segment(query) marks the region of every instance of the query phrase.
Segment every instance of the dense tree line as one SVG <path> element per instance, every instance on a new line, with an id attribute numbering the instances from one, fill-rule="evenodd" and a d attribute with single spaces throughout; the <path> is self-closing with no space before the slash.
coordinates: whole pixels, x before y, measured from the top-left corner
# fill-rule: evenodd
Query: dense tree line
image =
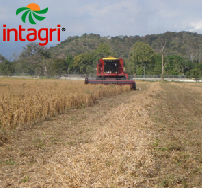
<path id="1" fill-rule="evenodd" d="M 164 46 L 164 62 L 166 63 L 165 70 L 165 74 L 170 75 L 186 75 L 187 77 L 202 78 L 202 35 L 196 33 L 186 32 L 167 32 L 163 34 L 149 35 L 143 37 L 137 36 L 132 36 L 102 37 L 97 34 L 84 34 L 80 37 L 77 36 L 73 37 L 69 37 L 58 45 L 49 49 L 43 46 L 40 46 L 35 43 L 31 43 L 26 46 L 21 53 L 20 56 L 12 61 L 9 61 L 4 57 L 0 55 L 0 74 L 10 75 L 14 73 L 19 73 L 21 74 L 26 73 L 32 75 L 44 76 L 51 77 L 57 75 L 76 73 L 83 74 L 94 74 L 96 69 L 96 63 L 100 58 L 109 56 L 122 57 L 126 63 L 126 71 L 130 74 L 160 75 L 162 70 L 161 61 L 162 63 L 162 46 Z"/>

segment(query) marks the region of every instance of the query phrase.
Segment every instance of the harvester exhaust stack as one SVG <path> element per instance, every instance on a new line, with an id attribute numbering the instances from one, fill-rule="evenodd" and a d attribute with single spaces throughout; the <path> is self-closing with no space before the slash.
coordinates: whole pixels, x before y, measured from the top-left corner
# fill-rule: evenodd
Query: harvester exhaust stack
<path id="1" fill-rule="evenodd" d="M 134 80 L 128 80 L 128 75 L 129 74 L 125 73 L 125 67 L 124 69 L 125 64 L 122 58 L 119 58 L 110 57 L 106 58 L 103 58 L 98 61 L 97 66 L 97 75 L 96 79 L 91 79 L 85 78 L 85 84 L 101 84 L 108 85 L 112 84 L 119 85 L 130 85 L 130 88 L 134 90 L 136 90 L 136 84 Z"/>

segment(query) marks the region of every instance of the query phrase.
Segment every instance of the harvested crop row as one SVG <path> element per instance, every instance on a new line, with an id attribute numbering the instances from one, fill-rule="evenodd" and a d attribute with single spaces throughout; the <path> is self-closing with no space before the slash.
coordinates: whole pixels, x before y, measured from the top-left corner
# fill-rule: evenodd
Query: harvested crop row
<path id="1" fill-rule="evenodd" d="M 30 125 L 49 118 L 65 112 L 69 109 L 90 106 L 97 101 L 98 98 L 112 96 L 120 94 L 124 92 L 129 91 L 130 88 L 127 86 L 121 86 L 123 87 L 112 85 L 108 86 L 100 85 L 84 85 L 83 81 L 51 80 L 24 80 L 4 79 L 0 79 L 0 124 L 3 129 L 15 127 L 19 125 Z"/>

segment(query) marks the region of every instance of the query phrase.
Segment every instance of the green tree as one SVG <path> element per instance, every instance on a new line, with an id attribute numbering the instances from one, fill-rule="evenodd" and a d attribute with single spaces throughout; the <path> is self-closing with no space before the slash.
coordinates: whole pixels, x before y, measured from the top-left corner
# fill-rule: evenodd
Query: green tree
<path id="1" fill-rule="evenodd" d="M 69 74 L 72 68 L 73 64 L 73 57 L 70 55 L 68 55 L 66 59 L 66 64 L 65 68 L 67 73 Z"/>
<path id="2" fill-rule="evenodd" d="M 22 52 L 17 60 L 15 60 L 18 65 L 17 66 L 19 71 L 19 67 L 23 68 L 21 69 L 21 73 L 27 73 L 32 74 L 43 75 L 44 73 L 45 66 L 48 66 L 44 63 L 47 62 L 44 60 L 50 58 L 50 54 L 49 50 L 45 47 L 44 46 L 40 46 L 36 43 L 29 43 L 24 47 Z M 21 66 L 20 65 L 21 63 Z"/>
<path id="3" fill-rule="evenodd" d="M 102 44 L 99 44 L 98 48 L 95 50 L 96 55 L 99 59 L 105 57 L 107 57 L 111 55 L 114 55 L 111 50 L 109 45 L 104 43 L 100 43 Z"/>
<path id="4" fill-rule="evenodd" d="M 80 72 L 82 68 L 80 68 L 80 66 L 82 63 L 83 54 L 79 54 L 81 55 L 74 56 L 73 61 L 71 68 L 71 72 L 72 71 L 75 73 L 80 73 Z"/>
<path id="5" fill-rule="evenodd" d="M 193 69 L 191 69 L 190 72 L 190 77 L 192 78 L 199 79 L 201 76 L 201 71 L 199 69 L 195 68 Z"/>
<path id="6" fill-rule="evenodd" d="M 129 62 L 129 59 L 126 59 L 125 61 L 125 65 L 126 71 L 129 75 L 133 75 L 135 72 L 135 67 L 134 62 L 133 64 L 130 60 Z M 136 73 L 137 75 L 137 72 Z"/>
<path id="7" fill-rule="evenodd" d="M 136 70 L 137 71 L 138 69 L 138 73 L 141 65 L 145 71 L 146 66 L 150 63 L 151 63 L 154 58 L 155 52 L 149 45 L 142 42 L 136 42 L 133 46 L 131 51 L 130 52 L 130 62 L 135 64 Z"/>
<path id="8" fill-rule="evenodd" d="M 71 64 L 70 68 L 71 72 L 73 72 L 85 74 L 90 74 L 95 73 L 95 69 L 97 64 L 97 62 L 100 58 L 105 57 L 112 56 L 113 54 L 113 52 L 111 50 L 109 45 L 102 43 L 98 46 L 98 48 L 90 52 L 82 54 L 77 55 L 73 57 L 73 60 L 71 60 Z"/>
<path id="9" fill-rule="evenodd" d="M 177 75 L 184 74 L 186 65 L 184 58 L 180 57 L 182 56 L 172 55 L 174 56 L 168 56 L 167 59 L 167 63 L 165 69 L 167 75 Z"/>
<path id="10" fill-rule="evenodd" d="M 42 57 L 50 58 L 50 54 L 48 50 L 45 46 L 41 46 L 36 43 L 32 42 L 34 43 L 30 43 L 25 46 L 27 47 L 23 47 L 23 50 L 20 55 L 20 58 L 31 57 L 34 55 L 38 55 L 39 58 L 39 56 Z"/>
<path id="11" fill-rule="evenodd" d="M 5 57 L 0 54 L 0 63 L 2 63 L 7 59 Z"/>
<path id="12" fill-rule="evenodd" d="M 65 59 L 61 58 L 53 58 L 52 62 L 51 60 L 51 65 L 50 69 L 48 73 L 50 75 L 54 75 L 61 76 L 62 74 L 66 74 L 66 63 Z"/>
<path id="13" fill-rule="evenodd" d="M 5 57 L 0 54 L 0 74 L 7 75 L 12 75 L 15 71 L 15 67 L 13 62 L 8 61 Z"/>
<path id="14" fill-rule="evenodd" d="M 162 72 L 162 58 L 161 54 L 156 54 L 154 58 L 155 59 L 154 70 L 153 71 L 154 75 L 160 75 Z"/>
<path id="15" fill-rule="evenodd" d="M 14 65 L 13 62 L 11 62 L 6 59 L 7 60 L 5 60 L 1 63 L 0 64 L 0 73 L 4 74 L 2 75 L 7 75 L 11 76 L 15 71 Z"/>

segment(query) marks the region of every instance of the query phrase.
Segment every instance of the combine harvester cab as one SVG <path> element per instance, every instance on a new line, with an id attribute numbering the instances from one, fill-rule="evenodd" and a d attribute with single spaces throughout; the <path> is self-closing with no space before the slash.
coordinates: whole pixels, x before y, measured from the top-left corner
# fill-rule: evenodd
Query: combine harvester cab
<path id="1" fill-rule="evenodd" d="M 119 58 L 109 57 L 107 58 L 103 58 L 98 61 L 97 66 L 97 75 L 96 79 L 93 79 L 85 78 L 85 84 L 101 84 L 108 85 L 112 84 L 119 85 L 130 85 L 131 90 L 136 90 L 136 82 L 133 80 L 128 80 L 128 75 L 129 74 L 125 73 L 125 67 L 124 69 L 125 64 L 122 58 Z"/>

